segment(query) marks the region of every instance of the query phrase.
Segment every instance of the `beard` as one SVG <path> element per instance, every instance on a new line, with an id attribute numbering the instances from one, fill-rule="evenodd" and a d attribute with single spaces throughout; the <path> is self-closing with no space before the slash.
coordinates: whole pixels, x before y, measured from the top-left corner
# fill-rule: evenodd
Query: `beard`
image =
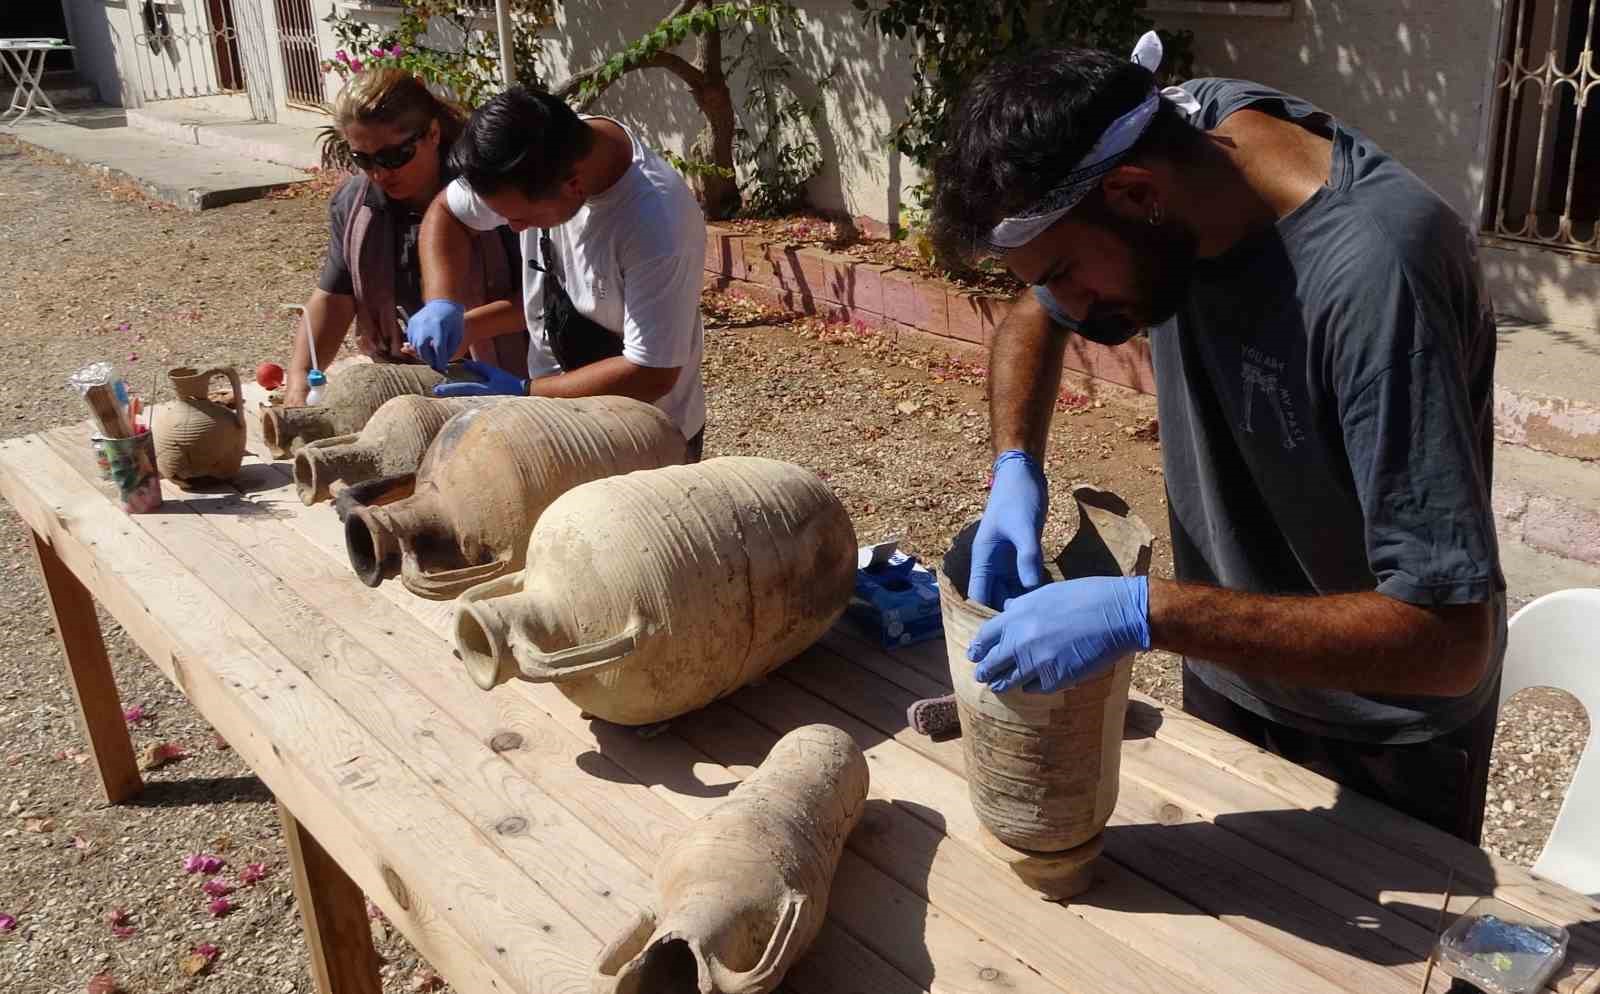
<path id="1" fill-rule="evenodd" d="M 1197 237 L 1192 230 L 1175 220 L 1159 225 L 1128 221 L 1107 212 L 1099 221 L 1127 244 L 1136 267 L 1129 299 L 1123 302 L 1095 302 L 1077 332 L 1089 340 L 1105 345 L 1119 345 L 1131 339 L 1139 330 L 1164 323 L 1177 313 L 1188 293 L 1197 256 Z"/>

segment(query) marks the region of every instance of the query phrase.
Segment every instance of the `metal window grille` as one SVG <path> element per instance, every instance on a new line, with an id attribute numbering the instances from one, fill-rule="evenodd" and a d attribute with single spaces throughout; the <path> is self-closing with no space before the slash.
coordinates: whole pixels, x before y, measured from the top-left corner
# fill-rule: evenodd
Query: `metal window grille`
<path id="1" fill-rule="evenodd" d="M 282 60 L 288 103 L 324 110 L 327 104 L 324 75 L 321 68 L 322 58 L 311 0 L 275 0 Z"/>
<path id="2" fill-rule="evenodd" d="M 128 11 L 133 24 L 134 45 L 132 53 L 143 99 L 153 101 L 217 95 L 245 90 L 245 74 L 240 52 L 232 0 L 129 0 Z"/>
<path id="3" fill-rule="evenodd" d="M 1504 47 L 1496 68 L 1496 126 L 1493 133 L 1490 187 L 1493 197 L 1484 226 L 1489 237 L 1533 244 L 1600 258 L 1600 122 L 1587 106 L 1600 80 L 1600 67 L 1595 66 L 1597 0 L 1515 0 L 1507 5 Z"/>

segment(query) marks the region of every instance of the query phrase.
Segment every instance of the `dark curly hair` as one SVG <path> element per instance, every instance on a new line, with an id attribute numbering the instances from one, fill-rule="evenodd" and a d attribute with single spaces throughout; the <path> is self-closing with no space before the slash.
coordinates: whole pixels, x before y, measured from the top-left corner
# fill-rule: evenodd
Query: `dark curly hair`
<path id="1" fill-rule="evenodd" d="M 515 86 L 499 94 L 474 111 L 450 152 L 449 163 L 478 194 L 491 195 L 505 189 L 516 189 L 534 200 L 550 195 L 572 172 L 574 165 L 593 149 L 594 134 L 564 101 L 550 94 Z"/>
<path id="2" fill-rule="evenodd" d="M 1154 74 L 1125 57 L 1093 49 L 1049 48 L 1020 54 L 990 66 L 973 81 L 949 124 L 946 147 L 935 163 L 931 235 L 944 258 L 969 261 L 985 252 L 987 232 L 1001 219 L 1027 207 L 1053 188 L 1072 170 L 1114 120 L 1146 98 L 1156 84 Z M 1177 155 L 1198 134 L 1167 100 L 1162 102 L 1154 121 L 1130 154 L 1130 159 L 1153 154 Z"/>

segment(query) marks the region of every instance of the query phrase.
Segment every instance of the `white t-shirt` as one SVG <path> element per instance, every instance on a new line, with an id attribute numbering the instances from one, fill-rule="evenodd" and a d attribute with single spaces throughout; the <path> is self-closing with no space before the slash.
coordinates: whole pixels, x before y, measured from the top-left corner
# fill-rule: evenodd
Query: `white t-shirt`
<path id="1" fill-rule="evenodd" d="M 690 440 L 704 427 L 705 403 L 702 375 L 703 329 L 700 307 L 706 244 L 704 214 L 680 175 L 617 121 L 628 135 L 634 152 L 630 167 L 611 188 L 587 200 L 571 220 L 549 231 L 562 285 L 578 312 L 622 337 L 624 358 L 645 367 L 679 367 L 681 371 L 672 389 L 655 402 Z M 523 274 L 526 319 L 530 334 L 528 367 L 531 378 L 552 375 L 563 371 L 548 343 L 543 320 L 543 272 L 528 267 Z M 447 203 L 454 216 L 471 229 L 486 230 L 507 223 L 458 178 L 447 189 Z M 519 234 L 524 260 L 541 261 L 539 245 L 540 229 L 531 228 Z"/>

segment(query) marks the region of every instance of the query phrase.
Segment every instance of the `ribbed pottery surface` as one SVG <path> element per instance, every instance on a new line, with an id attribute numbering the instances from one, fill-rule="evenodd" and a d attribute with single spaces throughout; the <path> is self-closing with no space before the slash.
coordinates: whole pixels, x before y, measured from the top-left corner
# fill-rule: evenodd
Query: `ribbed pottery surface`
<path id="1" fill-rule="evenodd" d="M 320 489 L 324 491 L 335 481 L 350 485 L 373 479 L 416 471 L 429 445 L 450 418 L 469 409 L 496 403 L 513 402 L 515 398 L 457 398 L 443 399 L 417 395 L 403 395 L 389 400 L 381 405 L 357 436 L 342 435 L 307 443 L 295 458 L 309 466 Z"/>
<path id="2" fill-rule="evenodd" d="M 297 449 L 307 441 L 360 432 L 383 404 L 396 397 L 408 395 L 430 395 L 434 386 L 446 378 L 428 366 L 379 363 L 354 363 L 330 375 L 320 404 L 308 407 L 263 408 L 263 417 L 275 417 L 278 424 L 274 453 L 281 456 Z"/>
<path id="3" fill-rule="evenodd" d="M 980 820 L 998 839 L 1016 848 L 1040 852 L 1060 852 L 1089 841 L 1103 829 L 1116 803 L 1121 742 L 1132 663 L 1129 655 L 1100 678 L 1051 694 L 1030 694 L 1017 689 L 998 695 L 974 678 L 975 664 L 967 659 L 966 649 L 982 623 L 996 612 L 963 597 L 955 582 L 941 573 L 938 578 L 948 659 L 961 722 L 963 749 L 971 799 Z"/>
<path id="4" fill-rule="evenodd" d="M 549 507 L 532 533 L 522 599 L 538 604 L 534 642 L 546 652 L 617 635 L 635 618 L 643 620 L 652 632 L 620 667 L 559 685 L 584 710 L 616 723 L 637 724 L 659 721 L 698 708 L 773 670 L 811 645 L 842 613 L 854 588 L 855 535 L 845 509 L 820 479 L 801 467 L 762 458 L 731 457 L 595 481 L 567 493 Z"/>
<path id="5" fill-rule="evenodd" d="M 506 573 L 521 567 L 531 529 L 548 504 L 575 486 L 604 477 L 682 462 L 686 443 L 675 425 L 655 406 L 620 396 L 576 399 L 531 398 L 471 409 L 447 421 L 420 462 L 414 495 L 382 509 L 394 524 L 404 557 L 402 578 L 410 588 L 427 574 L 494 562 L 504 563 Z M 429 590 L 424 596 L 439 596 L 443 591 Z"/>

